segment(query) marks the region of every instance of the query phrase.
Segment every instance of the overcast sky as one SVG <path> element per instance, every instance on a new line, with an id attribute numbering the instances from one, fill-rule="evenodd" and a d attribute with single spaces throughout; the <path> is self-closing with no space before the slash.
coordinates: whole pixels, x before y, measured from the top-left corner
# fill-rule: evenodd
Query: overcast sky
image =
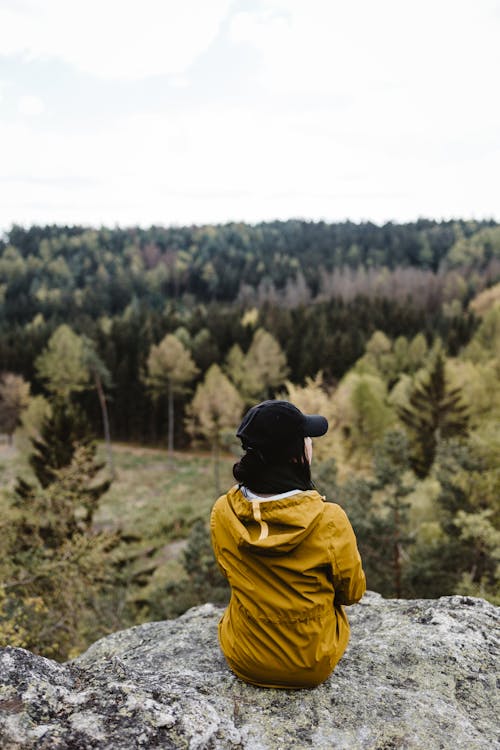
<path id="1" fill-rule="evenodd" d="M 296 218 L 385 222 L 450 217 L 500 219 L 500 0 L 206 0 L 0 0 L 0 229 L 16 224 L 55 223 L 102 225 L 195 224 Z"/>

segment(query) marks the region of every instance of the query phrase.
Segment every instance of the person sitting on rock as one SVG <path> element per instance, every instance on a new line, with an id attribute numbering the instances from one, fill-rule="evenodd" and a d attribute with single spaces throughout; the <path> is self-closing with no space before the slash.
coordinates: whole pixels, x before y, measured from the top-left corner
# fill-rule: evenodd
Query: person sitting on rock
<path id="1" fill-rule="evenodd" d="M 339 505 L 327 502 L 315 489 L 311 480 L 312 438 L 324 435 L 328 428 L 328 421 L 320 415 L 305 415 L 288 401 L 268 400 L 253 407 L 247 412 L 237 432 L 245 453 L 232 470 L 238 484 L 217 500 L 211 514 L 211 538 L 216 559 L 231 588 L 231 600 L 219 624 L 219 641 L 228 665 L 235 674 L 246 682 L 263 687 L 300 688 L 317 686 L 329 676 L 344 652 L 349 638 L 349 623 L 343 607 L 359 601 L 366 589 L 365 577 L 353 530 L 345 512 Z"/>

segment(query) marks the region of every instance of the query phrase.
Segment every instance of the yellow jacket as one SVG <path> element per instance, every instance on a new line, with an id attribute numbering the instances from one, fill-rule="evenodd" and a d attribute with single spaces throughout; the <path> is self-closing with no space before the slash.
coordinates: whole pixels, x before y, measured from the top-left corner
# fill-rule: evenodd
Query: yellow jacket
<path id="1" fill-rule="evenodd" d="M 354 533 L 346 514 L 339 505 L 327 503 L 315 490 L 307 490 L 278 500 L 248 500 L 236 485 L 216 501 L 211 516 L 211 536 L 216 559 L 231 588 L 231 600 L 219 624 L 219 638 L 222 650 L 232 671 L 247 682 L 266 687 L 297 688 L 315 686 L 326 679 L 342 656 L 349 638 L 349 625 L 343 606 L 357 602 L 365 592 L 366 584 Z"/>

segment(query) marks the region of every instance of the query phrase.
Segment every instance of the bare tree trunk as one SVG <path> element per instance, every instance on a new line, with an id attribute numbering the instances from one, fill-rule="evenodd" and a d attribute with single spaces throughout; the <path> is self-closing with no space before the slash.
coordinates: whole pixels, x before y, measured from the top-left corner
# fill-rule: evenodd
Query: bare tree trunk
<path id="1" fill-rule="evenodd" d="M 171 468 L 173 463 L 174 437 L 174 404 L 172 384 L 169 379 L 168 386 L 168 460 L 169 468 Z"/>
<path id="2" fill-rule="evenodd" d="M 102 415 L 105 440 L 106 446 L 108 470 L 111 476 L 115 479 L 116 475 L 112 451 L 110 434 L 109 419 L 106 400 L 101 380 L 97 372 L 94 372 L 94 380 L 100 404 Z"/>

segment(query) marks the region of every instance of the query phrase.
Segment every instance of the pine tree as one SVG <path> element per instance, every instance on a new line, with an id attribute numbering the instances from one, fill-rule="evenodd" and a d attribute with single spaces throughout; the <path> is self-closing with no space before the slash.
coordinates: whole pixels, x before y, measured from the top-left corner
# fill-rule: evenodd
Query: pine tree
<path id="1" fill-rule="evenodd" d="M 12 436 L 16 428 L 20 424 L 22 411 L 28 406 L 30 394 L 30 384 L 25 381 L 21 376 L 10 373 L 4 373 L 0 378 L 0 431 L 7 433 L 10 444 L 12 441 Z"/>
<path id="2" fill-rule="evenodd" d="M 432 538 L 416 546 L 407 573 L 406 585 L 410 596 L 429 597 L 458 594 L 484 597 L 496 604 L 500 604 L 499 590 L 500 578 L 500 472 L 497 455 L 492 455 L 477 442 L 453 439 L 441 442 L 437 453 L 435 473 L 440 489 L 436 501 L 437 534 Z"/>
<path id="3" fill-rule="evenodd" d="M 90 524 L 92 513 L 90 509 L 96 505 L 99 498 L 110 488 L 111 480 L 107 479 L 96 484 L 95 479 L 105 465 L 96 460 L 96 446 L 92 439 L 89 423 L 81 410 L 73 404 L 63 404 L 59 399 L 52 404 L 50 415 L 43 419 L 39 437 L 30 438 L 33 446 L 33 451 L 29 458 L 30 465 L 41 487 L 47 488 L 58 481 L 61 470 L 71 465 L 79 448 L 86 467 L 80 466 L 80 476 L 85 476 L 85 485 L 78 488 L 80 494 L 86 497 L 87 504 L 86 519 Z M 18 505 L 28 505 L 33 496 L 34 487 L 22 478 L 18 478 L 15 489 Z"/>
<path id="4" fill-rule="evenodd" d="M 402 581 L 404 552 L 404 547 L 412 542 L 408 534 L 409 522 L 408 514 L 410 505 L 405 499 L 415 488 L 414 482 L 408 479 L 410 465 L 409 460 L 409 446 L 406 436 L 400 431 L 389 431 L 384 437 L 383 441 L 376 446 L 374 454 L 374 466 L 375 480 L 372 488 L 381 493 L 382 505 L 387 512 L 386 519 L 390 537 L 389 547 L 392 554 L 393 593 L 396 598 L 400 598 L 403 594 Z"/>
<path id="5" fill-rule="evenodd" d="M 75 444 L 89 444 L 90 426 L 84 413 L 77 406 L 56 400 L 52 403 L 50 415 L 45 417 L 42 423 L 39 437 L 31 438 L 33 450 L 29 458 L 29 463 L 42 487 L 46 487 L 54 481 L 57 470 L 70 464 L 75 451 Z"/>
<path id="6" fill-rule="evenodd" d="M 416 384 L 409 398 L 409 405 L 398 407 L 398 415 L 409 431 L 412 445 L 411 464 L 418 478 L 425 478 L 429 473 L 435 459 L 437 447 L 441 440 L 453 437 L 467 435 L 469 418 L 466 407 L 463 403 L 460 389 L 448 387 L 445 376 L 445 361 L 442 353 L 439 351 L 425 381 Z"/>
<path id="7" fill-rule="evenodd" d="M 0 588 L 0 646 L 17 645 L 48 656 L 66 659 L 88 646 L 90 642 L 120 625 L 116 617 L 117 605 L 122 603 L 124 594 L 119 575 L 113 567 L 110 553 L 117 545 L 118 535 L 108 532 L 98 532 L 92 529 L 91 521 L 99 498 L 89 490 L 89 483 L 93 480 L 95 468 L 92 452 L 86 447 L 81 446 L 76 449 L 70 464 L 54 472 L 54 480 L 46 487 L 30 486 L 23 503 L 7 494 L 0 526 L 3 553 L 0 557 L 0 578 L 3 584 Z"/>
<path id="8" fill-rule="evenodd" d="M 410 470 L 408 443 L 406 436 L 401 431 L 389 431 L 375 447 L 372 477 L 352 475 L 342 486 L 336 482 L 335 476 L 326 485 L 328 501 L 338 502 L 345 508 L 355 531 L 369 587 L 386 596 L 399 598 L 404 595 L 406 566 L 410 557 L 409 549 L 413 541 L 409 534 L 409 504 L 405 498 L 415 489 Z M 321 468 L 319 474 L 321 490 L 326 490 Z"/>

